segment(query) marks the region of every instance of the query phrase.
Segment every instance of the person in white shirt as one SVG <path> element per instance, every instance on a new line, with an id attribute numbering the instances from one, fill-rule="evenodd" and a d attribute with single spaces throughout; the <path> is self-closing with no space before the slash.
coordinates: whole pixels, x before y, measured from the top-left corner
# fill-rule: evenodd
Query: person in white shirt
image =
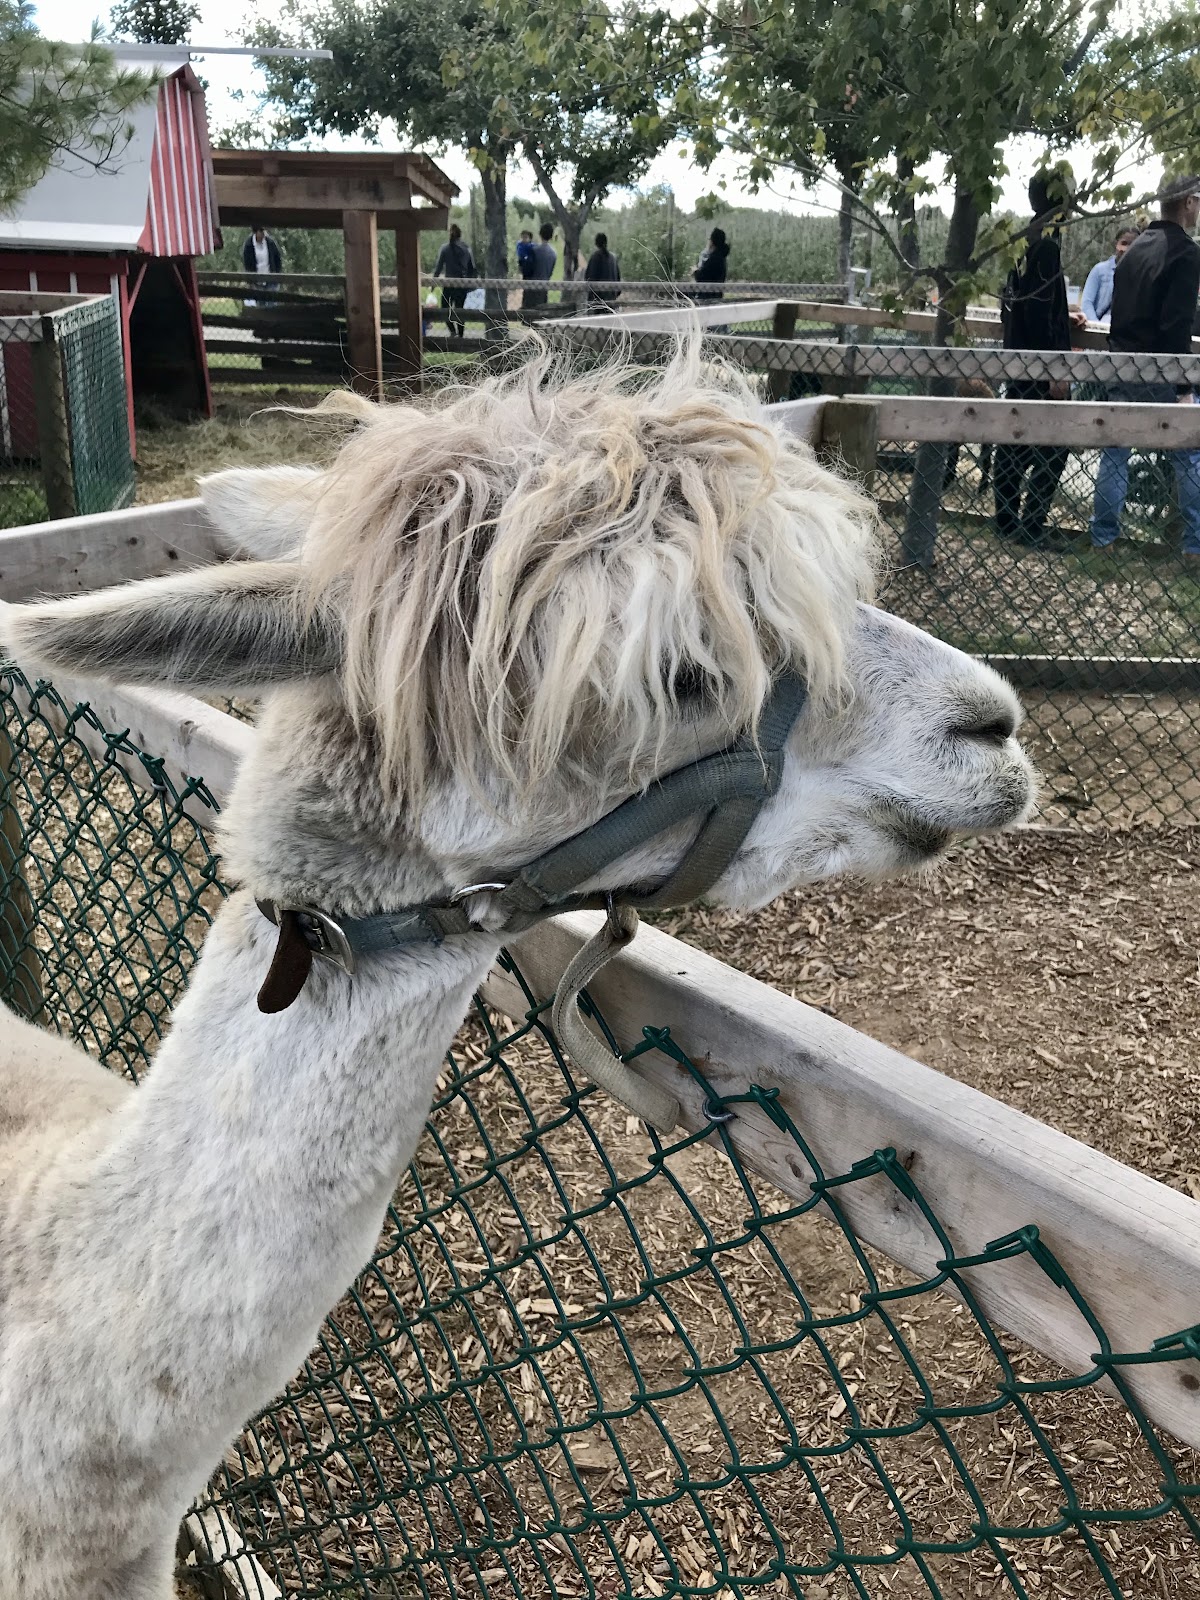
<path id="1" fill-rule="evenodd" d="M 261 226 L 256 226 L 244 242 L 242 256 L 244 272 L 259 275 L 276 274 L 282 272 L 282 256 L 279 246 L 272 236 Z M 245 305 L 255 305 L 258 301 L 247 299 Z M 265 283 L 264 288 L 273 286 Z"/>

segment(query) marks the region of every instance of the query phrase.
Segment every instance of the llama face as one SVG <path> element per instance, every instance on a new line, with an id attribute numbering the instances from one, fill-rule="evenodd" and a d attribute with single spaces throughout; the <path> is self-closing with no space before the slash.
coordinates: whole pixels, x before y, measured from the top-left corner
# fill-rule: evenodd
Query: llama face
<path id="1" fill-rule="evenodd" d="M 954 836 L 1001 828 L 1023 817 L 1032 802 L 1033 776 L 1013 737 L 1020 711 L 1012 694 L 991 671 L 869 605 L 875 534 L 870 506 L 801 446 L 774 431 L 756 398 L 734 380 L 715 388 L 692 347 L 652 381 L 613 368 L 556 386 L 545 362 L 471 387 L 430 410 L 347 401 L 362 422 L 329 471 L 233 472 L 203 486 L 210 514 L 236 554 L 263 557 L 39 607 L 0 610 L 0 632 L 21 658 L 123 681 L 262 696 L 259 740 L 225 818 L 229 867 L 261 896 L 320 902 L 359 915 L 503 877 L 664 775 L 752 729 L 773 677 L 786 663 L 805 675 L 811 697 L 789 740 L 783 783 L 712 896 L 731 904 L 758 905 L 790 885 L 839 872 L 888 873 L 926 861 Z M 697 829 L 689 822 L 617 866 L 607 889 L 660 879 L 676 864 Z"/>

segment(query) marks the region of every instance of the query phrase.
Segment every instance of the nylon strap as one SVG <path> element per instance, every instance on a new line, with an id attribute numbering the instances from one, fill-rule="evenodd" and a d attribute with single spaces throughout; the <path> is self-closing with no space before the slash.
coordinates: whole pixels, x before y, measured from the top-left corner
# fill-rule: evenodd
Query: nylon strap
<path id="1" fill-rule="evenodd" d="M 556 1032 L 581 1068 L 660 1131 L 671 1131 L 678 1118 L 678 1105 L 666 1092 L 640 1078 L 591 1033 L 578 1010 L 578 995 L 590 977 L 636 934 L 636 908 L 666 908 L 696 902 L 719 880 L 738 852 L 764 803 L 778 791 L 784 769 L 783 746 L 808 697 L 805 682 L 793 669 L 780 676 L 762 710 L 756 733 L 675 771 L 526 866 L 504 887 L 495 891 L 487 928 L 506 936 L 524 931 L 540 920 L 570 910 L 609 907 L 605 927 L 574 957 L 560 983 L 553 1013 Z M 364 918 L 339 920 L 314 906 L 285 906 L 259 900 L 260 910 L 282 929 L 268 995 L 287 1006 L 301 990 L 303 977 L 282 982 L 275 969 L 299 932 L 314 954 L 352 973 L 360 957 L 484 930 L 463 903 L 425 904 Z M 582 893 L 579 887 L 667 831 L 698 816 L 702 819 L 696 836 L 673 873 L 655 888 L 616 890 L 617 906 L 609 893 Z M 293 959 L 289 974 L 299 974 Z"/>

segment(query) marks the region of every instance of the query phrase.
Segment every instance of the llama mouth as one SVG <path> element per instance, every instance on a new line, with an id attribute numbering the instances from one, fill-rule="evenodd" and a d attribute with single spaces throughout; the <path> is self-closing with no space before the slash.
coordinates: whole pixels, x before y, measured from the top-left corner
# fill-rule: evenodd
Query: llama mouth
<path id="1" fill-rule="evenodd" d="M 886 830 L 903 850 L 910 864 L 916 864 L 928 861 L 944 852 L 953 838 L 952 830 L 936 828 L 913 817 L 903 817 L 891 816 L 886 825 Z"/>
<path id="2" fill-rule="evenodd" d="M 901 849 L 907 865 L 916 865 L 934 858 L 946 849 L 954 836 L 954 830 L 928 822 L 894 801 L 884 803 L 877 809 L 875 820 L 878 826 Z"/>

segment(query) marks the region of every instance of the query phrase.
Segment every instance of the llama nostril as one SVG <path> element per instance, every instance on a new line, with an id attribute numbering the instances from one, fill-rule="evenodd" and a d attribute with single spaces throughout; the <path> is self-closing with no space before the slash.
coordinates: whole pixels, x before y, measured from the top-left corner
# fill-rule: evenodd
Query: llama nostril
<path id="1" fill-rule="evenodd" d="M 992 709 L 989 714 L 976 717 L 952 725 L 948 731 L 952 738 L 966 739 L 991 745 L 1002 745 L 1016 732 L 1016 719 L 1010 712 Z"/>

